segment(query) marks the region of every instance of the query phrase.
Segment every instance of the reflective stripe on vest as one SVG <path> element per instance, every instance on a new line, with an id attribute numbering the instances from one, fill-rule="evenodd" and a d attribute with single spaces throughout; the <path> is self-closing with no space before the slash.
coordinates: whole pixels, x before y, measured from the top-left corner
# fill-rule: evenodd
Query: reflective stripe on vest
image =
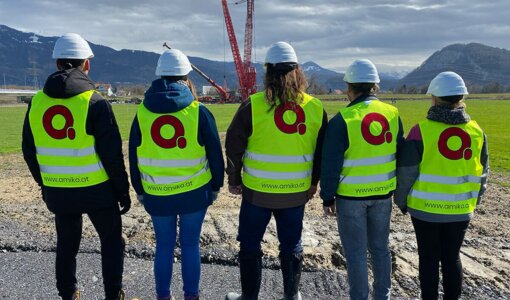
<path id="1" fill-rule="evenodd" d="M 163 159 L 141 158 L 138 158 L 138 164 L 143 166 L 162 167 L 192 167 L 207 162 L 206 156 L 195 159 L 177 159 L 173 160 Z"/>
<path id="2" fill-rule="evenodd" d="M 312 171 L 310 170 L 298 172 L 275 172 L 259 170 L 251 168 L 244 166 L 243 168 L 244 172 L 252 176 L 260 178 L 277 180 L 294 179 L 304 179 L 312 175 Z"/>
<path id="3" fill-rule="evenodd" d="M 307 191 L 310 187 L 314 156 L 318 132 L 322 124 L 323 112 L 322 102 L 304 93 L 301 104 L 289 103 L 272 108 L 266 101 L 264 92 L 260 92 L 250 96 L 252 112 L 252 134 L 248 139 L 248 143 L 243 160 L 243 184 L 252 190 L 269 193 L 293 193 Z"/>
<path id="4" fill-rule="evenodd" d="M 88 91 L 67 99 L 59 99 L 51 98 L 41 91 L 33 97 L 29 114 L 29 123 L 34 136 L 34 140 L 36 148 L 36 154 L 44 186 L 64 188 L 86 187 L 98 184 L 108 180 L 108 176 L 95 150 L 95 141 L 94 137 L 86 133 L 86 123 L 90 99 L 95 91 Z"/>
<path id="5" fill-rule="evenodd" d="M 412 190 L 410 195 L 413 197 L 424 199 L 441 201 L 454 202 L 469 200 L 469 199 L 478 197 L 478 191 L 472 191 L 464 193 L 456 194 L 452 194 L 432 192 L 426 192 L 414 190 Z"/>
<path id="6" fill-rule="evenodd" d="M 207 161 L 205 148 L 198 143 L 199 102 L 194 101 L 187 107 L 175 113 L 161 114 L 152 113 L 142 103 L 139 107 L 137 116 L 142 138 L 142 144 L 137 148 L 138 164 L 145 193 L 160 196 L 172 195 L 194 190 L 208 183 L 212 177 Z"/>
<path id="7" fill-rule="evenodd" d="M 94 155 L 96 154 L 95 150 L 95 146 L 91 146 L 83 149 L 74 149 L 58 148 L 40 147 L 36 147 L 36 153 L 39 155 L 60 156 L 75 157 L 81 157 L 90 155 Z"/>
<path id="8" fill-rule="evenodd" d="M 58 174 L 85 174 L 98 171 L 104 168 L 101 162 L 98 162 L 100 163 L 90 165 L 82 166 L 54 166 L 40 165 L 40 168 L 41 172 L 45 173 Z"/>
<path id="9" fill-rule="evenodd" d="M 208 163 L 206 163 L 200 171 L 190 176 L 152 176 L 148 174 L 144 173 L 141 173 L 141 175 L 142 179 L 152 184 L 162 185 L 173 184 L 189 180 L 202 174 L 208 171 L 209 169 Z"/>
<path id="10" fill-rule="evenodd" d="M 253 160 L 261 162 L 288 163 L 298 163 L 313 162 L 314 155 L 313 154 L 293 156 L 277 155 L 272 155 L 260 154 L 254 153 L 250 151 L 246 151 L 243 157 Z"/>
<path id="11" fill-rule="evenodd" d="M 343 165 L 344 167 L 361 166 L 367 166 L 379 164 L 382 164 L 395 161 L 396 159 L 396 154 L 390 154 L 390 155 L 368 158 L 350 159 L 344 160 L 344 164 Z"/>
<path id="12" fill-rule="evenodd" d="M 394 171 L 384 174 L 371 175 L 353 176 L 340 176 L 340 181 L 339 179 L 340 184 L 364 184 L 376 182 L 380 182 L 389 180 L 394 179 L 396 175 L 396 171 Z"/>
<path id="13" fill-rule="evenodd" d="M 481 177 L 477 176 L 468 175 L 462 176 L 448 176 L 436 175 L 424 174 L 420 174 L 417 179 L 419 181 L 424 182 L 428 182 L 444 184 L 461 184 L 470 182 L 475 183 L 481 183 Z"/>
<path id="14" fill-rule="evenodd" d="M 360 197 L 385 195 L 394 190 L 396 186 L 396 142 L 399 128 L 398 123 L 398 111 L 395 107 L 381 102 L 373 96 L 364 101 L 341 109 L 340 112 L 346 124 L 349 143 L 349 147 L 344 154 L 344 162 L 342 166 L 339 183 L 336 193 L 341 196 Z"/>
<path id="15" fill-rule="evenodd" d="M 440 222 L 443 218 L 447 220 L 454 215 L 466 215 L 472 213 L 475 209 L 479 193 L 483 168 L 480 161 L 481 151 L 483 144 L 483 132 L 475 121 L 471 121 L 465 124 L 452 125 L 426 120 L 419 123 L 424 149 L 422 160 L 419 167 L 420 173 L 407 198 L 407 204 L 409 208 L 416 212 L 431 214 L 435 215 Z"/>

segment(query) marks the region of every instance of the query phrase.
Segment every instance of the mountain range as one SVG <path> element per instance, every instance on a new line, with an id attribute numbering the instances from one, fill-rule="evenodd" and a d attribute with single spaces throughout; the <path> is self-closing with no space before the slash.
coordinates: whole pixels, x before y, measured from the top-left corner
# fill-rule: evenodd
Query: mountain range
<path id="1" fill-rule="evenodd" d="M 455 71 L 465 78 L 468 84 L 483 85 L 496 82 L 506 86 L 510 80 L 510 51 L 474 43 L 465 45 L 457 44 L 448 46 L 436 52 L 417 68 L 401 79 L 402 73 L 381 73 L 381 85 L 383 89 L 388 90 L 402 85 L 413 86 L 420 86 L 427 85 L 434 76 L 441 71 L 450 70 Z M 5 76 L 5 83 L 9 85 L 23 85 L 40 87 L 44 83 L 46 76 L 55 71 L 55 62 L 51 58 L 52 50 L 57 37 L 48 37 L 20 31 L 0 24 L 0 76 Z M 147 85 L 156 78 L 154 73 L 159 54 L 151 52 L 134 50 L 118 50 L 102 45 L 89 43 L 95 55 L 93 59 L 90 75 L 96 82 L 131 85 Z M 237 88 L 238 82 L 234 62 L 214 61 L 198 57 L 190 57 L 190 61 L 219 84 L 223 86 L 225 79 L 229 88 Z M 344 74 L 324 68 L 313 62 L 306 62 L 301 65 L 310 80 L 314 80 L 326 90 L 345 89 L 345 84 L 342 79 Z M 209 83 L 195 72 L 191 72 L 190 76 L 199 90 Z M 254 63 L 257 73 L 257 84 L 262 87 L 264 70 L 262 63 Z"/>
<path id="2" fill-rule="evenodd" d="M 409 86 L 420 86 L 428 84 L 438 73 L 445 71 L 453 71 L 461 75 L 468 85 L 478 85 L 482 86 L 494 83 L 498 83 L 504 86 L 510 85 L 510 50 L 492 47 L 477 43 L 470 43 L 468 44 L 456 44 L 450 45 L 434 53 L 417 68 L 400 80 L 399 84 L 405 84 Z"/>

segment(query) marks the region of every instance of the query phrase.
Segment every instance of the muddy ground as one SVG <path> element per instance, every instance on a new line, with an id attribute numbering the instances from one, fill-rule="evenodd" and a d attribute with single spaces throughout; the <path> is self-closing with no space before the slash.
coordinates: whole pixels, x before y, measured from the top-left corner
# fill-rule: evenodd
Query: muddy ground
<path id="1" fill-rule="evenodd" d="M 464 299 L 510 299 L 510 189 L 495 183 L 489 183 L 489 189 L 468 230 L 462 252 L 465 280 Z M 13 251 L 53 251 L 55 239 L 52 213 L 48 212 L 41 198 L 39 189 L 31 177 L 20 154 L 0 155 L 0 252 Z M 202 259 L 204 263 L 235 265 L 238 248 L 236 238 L 240 197 L 231 195 L 223 188 L 217 201 L 210 207 L 203 226 L 202 243 Z M 323 217 L 321 200 L 317 196 L 308 203 L 304 222 L 303 239 L 306 269 L 310 270 L 317 269 L 330 269 L 345 275 L 345 263 L 334 219 Z M 398 209 L 394 209 L 392 219 L 391 239 L 390 243 L 394 257 L 393 295 L 399 298 L 411 299 L 419 296 L 417 273 L 418 259 L 414 232 L 408 215 L 403 216 Z M 130 212 L 123 217 L 124 232 L 126 236 L 128 255 L 150 259 L 153 255 L 154 237 L 149 216 L 138 202 L 132 190 L 133 207 Z M 273 220 L 265 235 L 263 246 L 266 268 L 278 268 L 278 242 L 276 236 L 275 225 Z M 96 235 L 89 221 L 85 218 L 82 248 L 84 252 L 98 250 Z M 509 182 L 510 173 L 491 175 L 491 182 Z"/>

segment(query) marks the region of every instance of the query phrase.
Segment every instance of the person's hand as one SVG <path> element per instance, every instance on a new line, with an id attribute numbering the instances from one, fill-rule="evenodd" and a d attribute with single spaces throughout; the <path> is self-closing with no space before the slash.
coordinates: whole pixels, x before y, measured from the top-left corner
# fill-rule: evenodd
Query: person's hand
<path id="1" fill-rule="evenodd" d="M 211 194 L 212 202 L 214 202 L 217 198 L 218 197 L 219 191 L 212 191 Z"/>
<path id="2" fill-rule="evenodd" d="M 234 186 L 233 185 L 229 185 L 228 188 L 230 193 L 236 195 L 241 195 L 242 193 L 242 185 L 238 185 Z"/>
<path id="3" fill-rule="evenodd" d="M 137 194 L 137 200 L 138 200 L 140 204 L 144 205 L 144 195 L 142 194 L 138 195 L 140 194 Z"/>
<path id="4" fill-rule="evenodd" d="M 125 194 L 121 196 L 119 200 L 120 208 L 120 214 L 122 215 L 128 212 L 131 206 L 131 200 L 129 194 Z"/>
<path id="5" fill-rule="evenodd" d="M 308 191 L 308 195 L 307 195 L 309 200 L 313 198 L 317 191 L 317 186 L 315 185 L 311 185 L 311 186 Z"/>
<path id="6" fill-rule="evenodd" d="M 323 206 L 324 215 L 328 217 L 332 217 L 336 216 L 336 211 L 335 204 L 334 204 L 330 206 Z"/>

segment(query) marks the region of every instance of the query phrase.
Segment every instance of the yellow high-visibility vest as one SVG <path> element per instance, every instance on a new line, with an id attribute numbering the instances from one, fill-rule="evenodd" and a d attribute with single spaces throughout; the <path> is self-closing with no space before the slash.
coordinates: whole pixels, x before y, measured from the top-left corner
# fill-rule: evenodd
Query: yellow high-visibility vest
<path id="1" fill-rule="evenodd" d="M 93 136 L 86 133 L 86 123 L 90 99 L 95 91 L 91 90 L 66 99 L 58 99 L 47 96 L 44 92 L 40 91 L 33 97 L 29 114 L 29 122 L 34 138 L 38 162 L 44 186 L 63 188 L 88 187 L 104 182 L 109 178 L 95 150 L 95 140 Z"/>
<path id="2" fill-rule="evenodd" d="M 248 140 L 248 144 L 243 160 L 243 184 L 252 190 L 269 193 L 292 193 L 305 191 L 310 188 L 314 156 L 318 133 L 322 124 L 323 114 L 322 103 L 317 99 L 304 93 L 301 103 L 288 102 L 271 109 L 265 98 L 264 92 L 260 92 L 250 96 L 252 111 L 252 133 Z"/>
<path id="3" fill-rule="evenodd" d="M 208 183 L 212 177 L 207 160 L 205 148 L 198 143 L 199 102 L 194 101 L 187 107 L 177 112 L 164 114 L 157 114 L 149 111 L 142 102 L 139 107 L 137 115 L 142 138 L 141 146 L 137 147 L 138 165 L 141 175 L 142 183 L 145 193 L 158 196 L 173 195 L 194 190 Z"/>
<path id="4" fill-rule="evenodd" d="M 340 109 L 340 113 L 345 121 L 347 127 L 349 146 L 345 153 L 339 184 L 336 193 L 341 196 L 362 197 L 384 195 L 396 189 L 396 144 L 399 127 L 398 120 L 398 109 L 376 99 L 361 102 L 351 106 Z"/>
<path id="5" fill-rule="evenodd" d="M 483 131 L 475 121 L 457 125 L 451 125 L 430 120 L 426 120 L 419 123 L 424 149 L 422 160 L 419 167 L 419 176 L 413 186 L 407 198 L 407 205 L 410 210 L 415 210 L 427 213 L 443 215 L 459 215 L 472 213 L 475 209 L 481 184 L 481 177 L 483 170 L 483 166 L 480 161 L 484 138 Z"/>

